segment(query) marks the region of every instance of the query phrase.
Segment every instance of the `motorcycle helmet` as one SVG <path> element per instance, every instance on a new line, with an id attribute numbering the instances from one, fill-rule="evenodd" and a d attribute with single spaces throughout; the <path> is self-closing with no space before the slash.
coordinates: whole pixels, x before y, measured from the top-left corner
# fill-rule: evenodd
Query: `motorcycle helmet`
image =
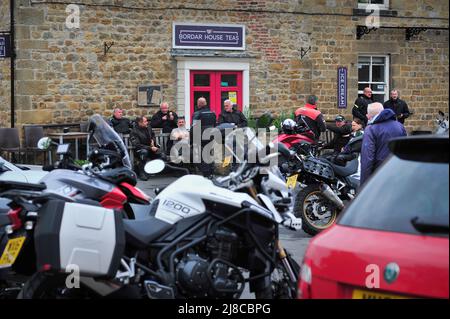
<path id="1" fill-rule="evenodd" d="M 282 124 L 282 129 L 285 134 L 293 134 L 296 126 L 296 122 L 294 120 L 290 119 L 285 119 Z"/>

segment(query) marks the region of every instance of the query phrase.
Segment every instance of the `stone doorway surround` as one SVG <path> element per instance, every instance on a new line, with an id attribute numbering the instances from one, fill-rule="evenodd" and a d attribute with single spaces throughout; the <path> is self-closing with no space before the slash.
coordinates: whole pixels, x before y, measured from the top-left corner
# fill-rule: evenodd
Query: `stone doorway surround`
<path id="1" fill-rule="evenodd" d="M 243 112 L 249 107 L 250 95 L 250 57 L 246 57 L 238 58 L 202 56 L 203 57 L 193 56 L 173 55 L 177 63 L 176 75 L 177 83 L 176 97 L 177 113 L 180 115 L 184 115 L 186 119 L 186 125 L 189 129 L 191 123 L 190 104 L 190 70 L 196 70 L 223 71 L 242 71 L 243 75 L 242 82 L 242 90 Z"/>

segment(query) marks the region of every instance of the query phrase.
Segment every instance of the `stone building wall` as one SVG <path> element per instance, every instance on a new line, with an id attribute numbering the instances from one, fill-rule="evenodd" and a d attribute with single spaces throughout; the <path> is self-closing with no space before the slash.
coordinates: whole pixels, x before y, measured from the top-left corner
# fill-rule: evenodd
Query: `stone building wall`
<path id="1" fill-rule="evenodd" d="M 0 59 L 0 127 L 10 127 L 10 89 L 11 91 L 10 82 L 10 59 Z M 8 31 L 10 27 L 10 15 L 9 4 L 2 1 L 0 3 L 0 31 Z"/>
<path id="2" fill-rule="evenodd" d="M 358 54 L 365 53 L 390 54 L 391 88 L 396 87 L 415 113 L 407 123 L 408 130 L 432 128 L 435 114 L 438 109 L 448 110 L 448 31 L 426 31 L 406 42 L 403 29 L 380 29 L 366 35 L 360 40 L 356 40 L 356 25 L 364 25 L 366 17 L 353 15 L 357 0 L 282 0 L 278 1 L 246 0 L 159 1 L 141 0 L 122 1 L 118 0 L 82 0 L 80 30 L 70 30 L 65 27 L 66 6 L 59 1 L 21 0 L 17 9 L 16 24 L 17 60 L 16 64 L 17 124 L 79 122 L 98 111 L 108 117 L 115 106 L 124 107 L 127 116 L 153 114 L 157 108 L 137 107 L 137 88 L 138 84 L 155 83 L 163 84 L 163 99 L 176 106 L 177 85 L 176 62 L 171 53 L 173 22 L 189 22 L 239 24 L 246 24 L 246 52 L 250 57 L 250 109 L 257 114 L 270 109 L 273 113 L 290 112 L 303 104 L 305 96 L 311 93 L 319 96 L 321 109 L 328 120 L 340 113 L 350 115 L 353 102 L 357 96 L 357 66 Z M 416 1 L 390 0 L 390 8 L 398 12 L 398 17 L 381 17 L 381 24 L 387 26 L 425 26 L 448 27 L 448 1 L 432 0 Z M 8 124 L 9 118 L 2 115 L 9 109 L 9 61 L 0 61 L 0 125 Z M 343 111 L 337 109 L 337 66 L 348 66 L 348 108 Z M 104 41 L 114 43 L 107 55 L 103 54 Z M 300 50 L 311 46 L 312 50 L 301 59 Z M 8 12 L 3 0 L 0 12 Z"/>

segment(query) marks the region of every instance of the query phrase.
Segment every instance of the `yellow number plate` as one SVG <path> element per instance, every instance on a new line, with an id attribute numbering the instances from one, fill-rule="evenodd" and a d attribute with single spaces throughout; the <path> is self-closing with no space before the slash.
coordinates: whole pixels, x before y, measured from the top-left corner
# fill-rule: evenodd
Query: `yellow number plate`
<path id="1" fill-rule="evenodd" d="M 232 157 L 230 156 L 226 156 L 223 161 L 223 166 L 222 164 L 223 168 L 224 168 L 230 165 Z"/>
<path id="2" fill-rule="evenodd" d="M 11 267 L 14 263 L 20 252 L 24 242 L 26 238 L 24 235 L 23 237 L 13 238 L 15 239 L 10 239 L 7 243 L 6 247 L 1 257 L 0 258 L 0 268 L 4 268 Z"/>
<path id="3" fill-rule="evenodd" d="M 288 188 L 295 188 L 297 182 L 298 176 L 298 174 L 294 174 L 296 175 L 293 175 L 287 178 L 286 184 Z"/>
<path id="4" fill-rule="evenodd" d="M 361 290 L 355 289 L 357 290 L 354 290 L 352 295 L 352 299 L 410 299 L 407 297 L 383 293 L 381 293 L 365 290 Z"/>

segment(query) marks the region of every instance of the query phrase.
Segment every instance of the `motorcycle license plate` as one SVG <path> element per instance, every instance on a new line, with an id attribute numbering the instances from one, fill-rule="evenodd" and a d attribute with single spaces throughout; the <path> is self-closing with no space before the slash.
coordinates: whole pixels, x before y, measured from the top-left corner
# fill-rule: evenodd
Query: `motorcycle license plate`
<path id="1" fill-rule="evenodd" d="M 289 188 L 295 188 L 297 182 L 298 176 L 298 174 L 294 174 L 296 175 L 293 175 L 287 178 L 286 185 Z"/>
<path id="2" fill-rule="evenodd" d="M 226 156 L 223 161 L 222 167 L 224 168 L 230 165 L 232 157 L 230 156 Z"/>
<path id="3" fill-rule="evenodd" d="M 26 238 L 25 236 L 21 236 L 23 237 L 12 238 L 14 239 L 9 239 L 3 252 L 3 253 L 0 258 L 0 269 L 3 268 L 7 268 L 12 266 L 17 258 L 22 248 Z"/>

